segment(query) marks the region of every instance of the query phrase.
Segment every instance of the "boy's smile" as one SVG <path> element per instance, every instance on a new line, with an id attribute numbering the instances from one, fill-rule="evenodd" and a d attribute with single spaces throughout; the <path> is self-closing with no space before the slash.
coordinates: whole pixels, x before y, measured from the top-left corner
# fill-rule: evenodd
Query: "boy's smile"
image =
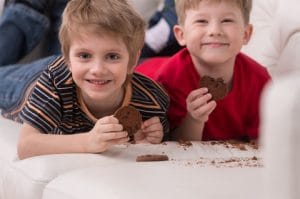
<path id="1" fill-rule="evenodd" d="M 99 89 L 108 84 L 113 81 L 111 80 L 86 80 L 92 85 L 90 86 L 95 86 L 95 89 Z"/>
<path id="2" fill-rule="evenodd" d="M 228 47 L 229 45 L 229 43 L 223 42 L 211 41 L 213 42 L 204 42 L 200 45 L 203 47 L 217 48 L 220 47 Z"/>

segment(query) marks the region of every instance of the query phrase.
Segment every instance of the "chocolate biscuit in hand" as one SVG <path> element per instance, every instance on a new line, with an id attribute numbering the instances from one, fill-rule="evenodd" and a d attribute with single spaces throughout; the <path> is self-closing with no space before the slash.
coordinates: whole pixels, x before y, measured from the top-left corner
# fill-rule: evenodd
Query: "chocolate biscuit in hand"
<path id="1" fill-rule="evenodd" d="M 226 83 L 223 82 L 225 81 L 221 78 L 214 79 L 214 78 L 207 76 L 203 76 L 200 80 L 200 87 L 204 87 L 208 88 L 208 92 L 211 93 L 212 97 L 212 100 L 218 100 L 222 99 L 227 95 L 228 91 L 228 87 Z"/>
<path id="2" fill-rule="evenodd" d="M 124 106 L 120 108 L 119 108 L 114 115 L 119 121 L 119 123 L 123 126 L 123 130 L 128 132 L 128 136 L 133 139 L 133 135 L 141 128 L 142 122 L 142 117 L 138 110 L 132 106 Z"/>

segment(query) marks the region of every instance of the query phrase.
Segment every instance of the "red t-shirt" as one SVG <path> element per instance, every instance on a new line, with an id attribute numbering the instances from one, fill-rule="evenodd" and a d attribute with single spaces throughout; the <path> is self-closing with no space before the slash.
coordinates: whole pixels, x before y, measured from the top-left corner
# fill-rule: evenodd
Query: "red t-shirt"
<path id="1" fill-rule="evenodd" d="M 270 78 L 270 76 L 265 68 L 255 61 L 240 52 L 237 56 L 234 68 L 233 81 L 233 85 L 231 90 L 226 97 L 221 100 L 217 101 L 217 106 L 214 111 L 210 114 L 209 118 L 205 125 L 203 133 L 203 140 L 215 140 L 238 139 L 254 139 L 258 138 L 259 126 L 259 107 L 260 97 L 264 86 Z M 187 113 L 186 104 L 186 99 L 189 93 L 199 87 L 200 77 L 193 64 L 189 53 L 186 48 L 169 58 L 152 58 L 140 64 L 136 70 L 147 75 L 161 83 L 169 93 L 171 102 L 168 114 L 171 128 L 175 128 L 180 125 Z"/>

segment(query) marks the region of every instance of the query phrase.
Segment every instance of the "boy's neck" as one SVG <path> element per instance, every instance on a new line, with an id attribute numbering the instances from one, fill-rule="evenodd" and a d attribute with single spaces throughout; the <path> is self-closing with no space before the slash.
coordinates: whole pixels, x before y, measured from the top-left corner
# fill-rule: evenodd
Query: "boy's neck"
<path id="1" fill-rule="evenodd" d="M 108 103 L 98 103 L 100 102 L 95 103 L 86 99 L 85 98 L 85 97 L 81 95 L 80 98 L 81 98 L 80 103 L 86 113 L 91 119 L 96 120 L 105 116 L 113 115 L 116 110 L 120 107 L 122 106 L 126 90 L 124 86 L 120 95 L 116 101 L 110 100 L 112 101 L 106 100 L 108 101 L 104 101 Z"/>
<path id="2" fill-rule="evenodd" d="M 197 62 L 193 60 L 193 63 L 195 68 L 200 76 L 204 76 L 205 75 L 215 78 L 223 78 L 226 83 L 231 82 L 233 77 L 234 69 L 235 59 L 228 62 L 217 65 L 214 64 L 210 65 L 202 63 Z"/>

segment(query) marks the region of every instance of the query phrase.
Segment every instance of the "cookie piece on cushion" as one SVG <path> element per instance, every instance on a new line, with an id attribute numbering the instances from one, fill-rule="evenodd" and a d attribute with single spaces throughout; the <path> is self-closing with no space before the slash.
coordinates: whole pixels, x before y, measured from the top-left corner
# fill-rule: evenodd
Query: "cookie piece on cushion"
<path id="1" fill-rule="evenodd" d="M 204 87 L 208 88 L 208 92 L 211 93 L 212 97 L 212 100 L 218 100 L 222 99 L 226 96 L 228 92 L 227 85 L 222 78 L 219 78 L 215 79 L 211 77 L 207 76 L 203 76 L 200 80 L 200 87 Z"/>
<path id="2" fill-rule="evenodd" d="M 143 155 L 137 156 L 136 161 L 138 162 L 153 161 L 168 161 L 169 159 L 167 155 L 151 154 L 146 154 L 148 155 Z"/>
<path id="3" fill-rule="evenodd" d="M 128 136 L 131 137 L 141 128 L 142 121 L 142 117 L 138 110 L 132 106 L 123 106 L 116 111 L 114 115 L 119 121 L 119 123 L 123 125 L 124 130 L 128 132 Z"/>

